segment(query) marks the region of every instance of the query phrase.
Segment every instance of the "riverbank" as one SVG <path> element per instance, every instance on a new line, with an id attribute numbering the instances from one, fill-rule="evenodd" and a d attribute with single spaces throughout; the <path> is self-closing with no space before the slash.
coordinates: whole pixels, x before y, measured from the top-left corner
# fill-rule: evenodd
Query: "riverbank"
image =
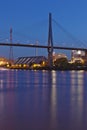
<path id="1" fill-rule="evenodd" d="M 11 67 L 5 67 L 8 69 L 16 69 L 20 70 L 18 69 L 25 70 L 50 70 L 48 71 L 55 70 L 63 71 L 67 71 L 71 70 L 69 71 L 76 70 L 83 70 L 87 71 L 87 66 L 82 66 L 70 67 L 66 66 L 68 67 L 53 67 L 55 66 L 51 67 L 36 67 L 32 68 L 26 67 L 13 67 L 9 66 Z"/>

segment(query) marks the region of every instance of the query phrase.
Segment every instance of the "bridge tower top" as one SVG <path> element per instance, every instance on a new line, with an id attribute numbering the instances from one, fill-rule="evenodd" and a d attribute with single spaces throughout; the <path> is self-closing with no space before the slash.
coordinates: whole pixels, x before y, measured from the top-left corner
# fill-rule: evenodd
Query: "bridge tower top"
<path id="1" fill-rule="evenodd" d="M 49 25 L 48 38 L 48 48 L 49 46 L 48 51 L 48 63 L 49 67 L 52 67 L 53 65 L 53 61 L 52 57 L 53 53 L 53 42 L 52 29 L 52 15 L 53 14 L 49 13 Z"/>

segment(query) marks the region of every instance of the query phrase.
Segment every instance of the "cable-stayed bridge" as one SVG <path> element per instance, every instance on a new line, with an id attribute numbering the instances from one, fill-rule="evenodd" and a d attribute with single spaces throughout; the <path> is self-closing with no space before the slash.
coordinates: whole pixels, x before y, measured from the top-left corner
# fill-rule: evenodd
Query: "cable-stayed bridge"
<path id="1" fill-rule="evenodd" d="M 52 19 L 52 23 L 54 23 L 58 29 L 57 31 L 60 30 L 66 35 L 68 35 L 66 36 L 72 40 L 72 42 L 68 41 L 68 44 L 65 40 L 64 42 L 64 38 L 61 36 L 63 40 L 61 42 L 60 37 L 60 32 L 57 33 L 58 40 L 55 40 L 55 32 L 53 27 L 53 34 L 54 32 L 53 39 L 53 45 L 54 49 L 61 49 L 72 50 L 74 47 L 77 51 L 80 47 L 83 51 L 87 46 L 86 42 L 84 42 L 80 40 L 76 37 L 71 34 L 73 33 L 71 33 L 64 28 L 61 24 L 56 21 L 57 20 Z M 28 40 L 21 41 L 20 39 L 16 39 L 15 41 L 15 36 L 14 37 L 12 40 L 12 44 L 14 44 L 11 46 L 17 46 L 22 47 L 21 43 L 22 45 L 22 43 L 25 44 L 25 47 L 33 47 L 42 48 L 40 47 L 41 45 L 43 49 L 44 48 L 48 48 L 46 47 L 45 46 L 49 45 L 48 44 L 48 41 L 45 39 L 46 42 L 41 42 L 37 43 L 40 45 L 36 45 L 36 43 L 34 42 L 32 42 L 31 43 L 32 39 L 28 39 L 28 35 L 26 36 L 26 34 L 24 34 L 21 32 L 14 32 L 13 36 L 14 35 L 15 35 L 15 33 L 17 33 L 16 35 L 19 37 L 24 38 L 26 37 L 27 39 Z M 3 35 L 0 36 L 0 45 L 1 47 L 3 43 L 3 46 L 10 46 L 7 44 L 11 44 L 10 43 L 8 36 L 5 37 L 7 38 L 3 38 L 3 37 L 5 33 L 6 36 L 6 32 L 1 32 L 1 31 L 0 29 L 0 33 L 2 33 Z M 40 31 L 38 30 L 37 30 L 38 32 Z M 39 37 L 38 40 L 39 42 Z M 33 40 L 35 41 L 35 39 Z M 8 34 L 9 36 L 9 33 Z M 19 45 L 16 45 L 17 44 Z M 24 48 L 24 45 L 23 46 Z M 44 45 L 44 47 L 43 46 Z"/>
<path id="2" fill-rule="evenodd" d="M 30 43 L 32 44 L 28 44 L 19 42 L 14 43 L 12 40 L 12 31 L 10 31 L 10 42 L 0 42 L 0 46 L 9 46 L 10 47 L 10 51 L 12 54 L 13 55 L 12 49 L 13 45 L 15 47 L 25 47 L 29 48 L 27 47 L 32 48 L 30 47 L 35 48 L 43 48 L 48 50 L 48 59 L 50 67 L 52 64 L 52 57 L 53 51 L 54 49 L 69 50 L 78 50 L 87 51 L 87 48 L 85 47 L 81 47 L 82 44 L 83 45 L 85 46 L 84 42 L 83 42 L 79 40 L 70 33 L 65 29 L 58 23 L 54 20 L 52 18 L 51 13 L 49 13 L 49 25 L 48 36 L 48 40 L 47 45 L 39 44 L 41 45 L 34 44 Z M 80 46 L 79 44 L 80 47 L 71 47 L 73 46 L 67 47 L 67 45 L 63 46 L 59 46 L 59 43 L 58 45 L 54 45 L 53 39 L 52 28 L 52 19 L 56 24 L 56 25 L 62 29 L 64 33 L 65 33 L 73 40 L 78 43 L 80 43 Z M 11 53 L 10 54 L 9 52 L 10 56 L 8 57 L 12 57 L 11 54 Z"/>

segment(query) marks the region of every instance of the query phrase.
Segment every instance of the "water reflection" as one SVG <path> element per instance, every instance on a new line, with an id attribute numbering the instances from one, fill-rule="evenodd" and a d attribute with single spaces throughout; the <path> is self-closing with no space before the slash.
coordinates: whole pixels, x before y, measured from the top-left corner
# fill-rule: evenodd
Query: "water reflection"
<path id="1" fill-rule="evenodd" d="M 23 70 L 15 71 L 17 70 L 11 71 L 12 70 L 8 71 L 1 71 L 0 74 L 0 91 L 0 103 L 0 129 L 4 129 L 8 128 L 10 130 L 18 129 L 18 128 L 22 130 L 27 129 L 42 129 L 49 130 L 53 129 L 58 130 L 63 130 L 67 129 L 68 130 L 72 129 L 81 130 L 87 128 L 86 121 L 87 123 L 87 82 L 86 80 L 87 72 L 79 71 L 70 71 L 72 72 L 66 71 L 21 71 Z M 5 92 L 4 93 L 4 89 L 9 90 Z M 10 89 L 13 90 L 13 91 L 9 91 Z"/>
<path id="2" fill-rule="evenodd" d="M 0 83 L 0 89 L 3 89 L 3 80 L 1 78 Z"/>
<path id="3" fill-rule="evenodd" d="M 83 72 L 79 71 L 71 73 L 71 108 L 72 118 L 75 122 L 76 123 L 77 122 L 79 123 L 84 119 L 82 118 L 83 114 L 83 106 L 84 100 L 83 102 L 84 98 L 84 94 L 83 96 L 84 92 L 84 76 Z"/>
<path id="4" fill-rule="evenodd" d="M 52 84 L 51 88 L 52 86 L 51 91 L 51 126 L 52 128 L 56 128 L 57 122 L 56 123 L 57 119 L 57 110 L 58 112 L 57 105 L 57 99 L 58 101 L 57 94 L 57 85 L 56 87 L 57 79 L 57 75 L 56 71 L 53 71 L 51 72 L 52 80 L 51 86 Z"/>
<path id="5" fill-rule="evenodd" d="M 3 94 L 4 93 L 0 94 L 0 116 L 3 112 L 4 104 L 4 95 Z"/>
<path id="6" fill-rule="evenodd" d="M 16 81 L 14 78 L 14 71 L 10 71 L 6 70 L 2 71 L 4 70 L 1 71 L 0 69 L 0 90 L 1 90 L 5 89 L 3 90 L 7 89 L 11 89 L 15 87 L 14 84 Z M 14 80 L 15 80 L 15 81 L 14 82 Z"/>
<path id="7" fill-rule="evenodd" d="M 15 81 L 14 80 L 14 71 L 7 71 L 7 77 L 6 84 L 6 88 L 11 89 L 9 88 L 14 88 L 15 86 L 14 85 Z"/>

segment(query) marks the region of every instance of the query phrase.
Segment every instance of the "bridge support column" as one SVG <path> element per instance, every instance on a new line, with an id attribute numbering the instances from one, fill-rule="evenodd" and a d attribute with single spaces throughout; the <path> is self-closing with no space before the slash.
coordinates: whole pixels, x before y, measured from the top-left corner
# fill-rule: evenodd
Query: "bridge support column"
<path id="1" fill-rule="evenodd" d="M 51 69 L 53 65 L 53 55 L 52 57 L 53 53 L 53 43 L 52 30 L 52 17 L 50 12 L 49 15 L 49 26 L 48 39 L 48 64 Z"/>

